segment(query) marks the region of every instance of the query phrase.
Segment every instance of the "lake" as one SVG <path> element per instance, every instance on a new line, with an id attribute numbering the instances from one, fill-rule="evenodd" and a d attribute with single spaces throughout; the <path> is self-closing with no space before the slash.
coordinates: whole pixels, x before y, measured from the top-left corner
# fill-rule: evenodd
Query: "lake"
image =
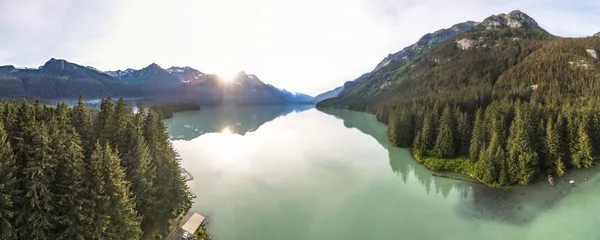
<path id="1" fill-rule="evenodd" d="M 194 180 L 189 182 L 190 188 L 197 194 L 192 210 L 209 217 L 208 229 L 215 240 L 285 240 L 308 239 L 312 240 L 417 239 L 579 239 L 600 239 L 600 177 L 596 169 L 575 171 L 557 180 L 554 187 L 543 181 L 528 187 L 514 187 L 509 190 L 491 189 L 478 184 L 436 177 L 412 158 L 408 150 L 394 147 L 388 141 L 384 125 L 376 121 L 373 115 L 343 110 L 328 110 L 320 111 L 309 106 L 252 106 L 240 107 L 226 106 L 222 107 L 202 107 L 201 111 L 177 113 L 172 119 L 165 120 L 175 148 L 180 152 L 182 165 L 193 174 Z M 566 182 L 572 179 L 576 181 L 575 187 Z"/>

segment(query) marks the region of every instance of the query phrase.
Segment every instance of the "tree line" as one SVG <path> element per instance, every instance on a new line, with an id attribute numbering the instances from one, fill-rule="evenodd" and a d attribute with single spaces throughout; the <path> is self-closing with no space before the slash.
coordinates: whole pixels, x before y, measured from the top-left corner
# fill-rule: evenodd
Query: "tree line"
<path id="1" fill-rule="evenodd" d="M 135 113 L 120 99 L 114 104 L 111 98 L 103 99 L 99 109 L 86 108 L 80 96 L 78 104 L 69 108 L 64 102 L 51 107 L 37 101 L 33 103 L 12 101 L 0 103 L 0 239 L 135 239 L 155 237 L 164 233 L 168 220 L 188 211 L 191 206 L 191 194 L 180 173 L 179 157 L 171 144 L 160 114 L 153 111 Z"/>
<path id="2" fill-rule="evenodd" d="M 399 108 L 391 111 L 388 116 L 388 135 L 394 145 L 402 147 L 412 147 L 412 151 L 416 159 L 437 170 L 458 171 L 468 174 L 489 185 L 501 186 L 532 183 L 538 177 L 547 175 L 562 176 L 568 169 L 581 168 L 590 168 L 600 160 L 600 148 L 594 147 L 593 142 L 600 142 L 600 106 L 583 103 L 555 106 L 538 103 L 504 99 L 500 101 L 495 101 L 487 106 L 476 109 L 474 115 L 458 106 L 442 105 L 437 103 Z M 380 112 L 378 118 L 388 114 Z"/>

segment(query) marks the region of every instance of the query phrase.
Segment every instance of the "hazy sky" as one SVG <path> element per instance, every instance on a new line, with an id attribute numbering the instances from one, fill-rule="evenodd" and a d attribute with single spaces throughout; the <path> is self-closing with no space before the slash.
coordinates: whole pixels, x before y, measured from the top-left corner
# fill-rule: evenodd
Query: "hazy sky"
<path id="1" fill-rule="evenodd" d="M 481 21 L 489 15 L 520 9 L 538 21 L 540 25 L 551 33 L 562 36 L 588 36 L 600 31 L 600 0 L 347 0 L 90 0 L 0 0 L 0 65 L 10 64 L 18 66 L 38 67 L 53 56 L 84 65 L 90 65 L 102 70 L 111 70 L 144 67 L 154 62 L 165 68 L 172 66 L 190 66 L 204 72 L 231 75 L 239 71 L 256 74 L 263 81 L 291 91 L 308 93 L 314 95 L 338 86 L 370 70 L 387 55 L 415 42 L 424 34 L 468 20 Z"/>

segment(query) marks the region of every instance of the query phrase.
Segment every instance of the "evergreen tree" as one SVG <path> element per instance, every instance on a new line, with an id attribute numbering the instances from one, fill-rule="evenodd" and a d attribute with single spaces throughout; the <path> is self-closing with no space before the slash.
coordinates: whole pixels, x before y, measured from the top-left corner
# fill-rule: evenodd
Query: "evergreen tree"
<path id="1" fill-rule="evenodd" d="M 533 130 L 530 122 L 530 118 L 527 106 L 522 104 L 520 105 L 516 105 L 517 109 L 517 113 L 511 125 L 508 141 L 509 160 L 508 165 L 511 173 L 511 180 L 523 184 L 527 184 L 532 182 L 538 170 L 538 154 L 534 151 L 531 139 Z"/>
<path id="2" fill-rule="evenodd" d="M 84 170 L 83 155 L 83 150 L 80 143 L 79 138 L 71 124 L 67 114 L 68 111 L 66 103 L 60 103 L 56 108 L 55 116 L 50 121 L 50 149 L 53 161 L 57 163 L 57 170 L 53 185 L 54 186 L 53 193 L 55 197 L 55 212 L 53 215 L 57 217 L 57 226 L 55 230 L 58 239 L 82 239 L 86 230 L 81 223 L 85 217 L 82 213 L 85 199 L 82 192 L 83 186 L 82 174 Z"/>
<path id="3" fill-rule="evenodd" d="M 160 115 L 153 112 L 146 116 L 143 112 L 134 116 L 121 100 L 114 109 L 109 99 L 104 99 L 102 108 L 96 114 L 84 107 L 81 98 L 79 104 L 69 110 L 66 104 L 60 103 L 55 107 L 49 107 L 38 102 L 34 104 L 6 102 L 0 104 L 0 239 L 140 239 L 143 226 L 146 239 L 154 238 L 155 226 L 168 226 L 167 221 L 188 211 L 192 204 L 187 186 L 180 173 L 181 169 L 177 153 L 173 148 Z M 114 149 L 120 147 L 126 150 L 120 158 Z M 111 139 L 119 139 L 116 145 L 110 146 Z"/>
<path id="4" fill-rule="evenodd" d="M 426 113 L 425 116 L 421 130 L 420 143 L 422 145 L 423 149 L 428 150 L 432 149 L 433 144 L 432 144 L 435 139 L 434 133 L 435 129 L 434 127 L 435 123 L 434 124 L 435 121 L 432 116 L 432 114 Z"/>
<path id="5" fill-rule="evenodd" d="M 93 130 L 94 130 L 95 136 L 100 142 L 102 144 L 104 144 L 111 139 L 114 133 L 114 128 L 111 124 L 114 113 L 114 105 L 112 101 L 112 97 L 109 96 L 107 99 L 102 99 L 99 112 L 95 119 Z"/>
<path id="6" fill-rule="evenodd" d="M 476 164 L 476 173 L 478 177 L 482 182 L 490 184 L 495 182 L 497 177 L 497 173 L 495 167 L 493 163 L 493 159 L 494 155 L 490 155 L 490 151 L 486 151 L 484 150 L 480 152 L 479 160 Z"/>
<path id="7" fill-rule="evenodd" d="M 86 108 L 83 101 L 83 97 L 80 93 L 77 105 L 74 106 L 70 112 L 71 122 L 76 131 L 80 137 L 81 144 L 85 152 L 91 152 L 93 149 L 93 143 L 91 139 L 92 138 L 90 117 Z"/>
<path id="8" fill-rule="evenodd" d="M 455 147 L 458 151 L 458 154 L 463 155 L 467 155 L 469 152 L 470 143 L 471 135 L 471 125 L 469 119 L 468 114 L 464 112 L 460 112 L 457 116 L 456 131 L 457 138 L 455 141 Z"/>
<path id="9" fill-rule="evenodd" d="M 16 238 L 14 226 L 11 220 L 14 216 L 13 201 L 12 197 L 15 191 L 15 185 L 16 181 L 14 175 L 15 168 L 14 167 L 15 164 L 11 146 L 9 142 L 7 142 L 6 135 L 3 124 L 0 124 L 0 240 L 8 240 Z"/>
<path id="10" fill-rule="evenodd" d="M 546 141 L 548 152 L 548 160 L 554 164 L 554 172 L 558 174 L 558 161 L 560 158 L 559 154 L 560 150 L 560 141 L 559 136 L 556 131 L 557 127 L 555 127 L 552 119 L 551 117 L 548 121 L 546 128 Z"/>
<path id="11" fill-rule="evenodd" d="M 484 145 L 485 134 L 484 131 L 483 114 L 481 109 L 477 109 L 475 116 L 475 120 L 473 129 L 472 134 L 470 146 L 469 150 L 470 154 L 469 154 L 471 161 L 476 162 L 479 158 L 480 152 Z"/>
<path id="12" fill-rule="evenodd" d="M 568 166 L 572 165 L 569 160 L 568 155 L 570 150 L 568 144 L 568 140 L 566 127 L 565 120 L 561 112 L 560 114 L 559 112 L 555 126 L 555 130 L 554 130 L 558 140 L 558 148 L 557 157 L 561 159 L 562 159 L 564 166 Z"/>
<path id="13" fill-rule="evenodd" d="M 85 239 L 93 239 L 97 240 L 104 239 L 109 239 L 107 233 L 110 226 L 109 205 L 109 199 L 107 195 L 105 175 L 105 167 L 103 159 L 103 150 L 98 141 L 94 146 L 89 158 L 85 159 L 85 167 L 83 195 L 86 200 L 83 203 L 83 215 L 86 217 L 82 223 L 84 229 L 87 229 L 82 237 Z"/>
<path id="14" fill-rule="evenodd" d="M 114 108 L 112 116 L 109 120 L 109 130 L 108 130 L 111 134 L 109 141 L 114 144 L 121 153 L 125 153 L 127 149 L 126 148 L 127 146 L 126 139 L 121 136 L 126 136 L 127 130 L 128 125 L 131 120 L 131 110 L 124 102 L 123 98 L 119 98 Z"/>
<path id="15" fill-rule="evenodd" d="M 439 122 L 439 132 L 438 132 L 435 146 L 434 151 L 437 157 L 444 158 L 452 158 L 454 155 L 453 132 L 453 128 L 454 124 L 452 120 L 452 114 L 448 105 L 444 109 Z"/>
<path id="16" fill-rule="evenodd" d="M 129 182 L 125 179 L 125 174 L 119 162 L 118 154 L 112 150 L 108 143 L 102 148 L 101 163 L 105 166 L 103 174 L 108 208 L 107 207 L 110 224 L 105 233 L 108 239 L 139 239 L 141 231 L 140 228 L 140 220 L 135 210 L 135 202 L 131 199 L 129 191 L 130 186 Z"/>
<path id="17" fill-rule="evenodd" d="M 21 205 L 20 212 L 17 217 L 18 232 L 19 238 L 24 239 L 40 240 L 45 239 L 54 239 L 55 235 L 53 231 L 57 222 L 56 216 L 52 214 L 55 207 L 52 200 L 56 199 L 51 191 L 52 185 L 52 180 L 55 176 L 56 162 L 54 162 L 50 153 L 48 137 L 45 123 L 36 123 L 35 116 L 30 118 L 32 122 L 27 124 L 24 135 L 25 148 L 21 151 L 17 152 L 16 158 L 21 160 L 25 164 L 23 170 L 23 179 L 21 179 L 22 189 L 19 198 Z"/>
<path id="18" fill-rule="evenodd" d="M 577 145 L 576 150 L 573 156 L 573 163 L 575 167 L 579 168 L 583 167 L 586 168 L 590 168 L 594 161 L 592 154 L 593 152 L 593 148 L 591 143 L 591 139 L 588 132 L 588 120 L 584 117 L 580 122 L 578 133 L 578 141 Z"/>
<path id="19" fill-rule="evenodd" d="M 399 110 L 393 110 L 389 116 L 388 125 L 388 129 L 387 131 L 390 142 L 395 146 L 399 146 L 400 139 L 400 134 L 399 132 L 401 128 L 400 123 L 400 114 Z"/>
<path id="20" fill-rule="evenodd" d="M 131 188 L 135 196 L 136 207 L 136 211 L 143 217 L 142 222 L 143 227 L 149 226 L 149 223 L 153 223 L 157 219 L 152 213 L 153 204 L 157 201 L 154 197 L 153 189 L 153 178 L 156 174 L 152 163 L 152 159 L 147 145 L 143 137 L 139 119 L 141 115 L 137 113 L 135 119 L 128 128 L 129 132 L 128 134 L 129 138 L 128 145 L 128 151 L 123 160 L 122 163 L 125 170 L 126 179 L 131 182 Z"/>

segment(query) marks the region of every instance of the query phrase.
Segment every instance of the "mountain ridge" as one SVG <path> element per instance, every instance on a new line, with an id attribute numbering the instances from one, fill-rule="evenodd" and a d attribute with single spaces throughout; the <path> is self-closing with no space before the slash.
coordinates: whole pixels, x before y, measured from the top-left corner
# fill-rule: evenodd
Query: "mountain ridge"
<path id="1" fill-rule="evenodd" d="M 0 97 L 6 98 L 23 97 L 36 97 L 47 99 L 75 98 L 81 93 L 88 98 L 96 98 L 105 97 L 109 95 L 160 100 L 172 100 L 196 102 L 202 104 L 276 104 L 299 103 L 314 103 L 314 101 L 297 100 L 293 97 L 306 99 L 306 95 L 296 95 L 289 92 L 275 87 L 271 88 L 254 75 L 240 72 L 235 83 L 229 83 L 222 80 L 217 75 L 207 74 L 190 67 L 172 67 L 165 69 L 154 63 L 140 69 L 129 68 L 124 70 L 101 71 L 91 66 L 84 66 L 61 59 L 52 58 L 43 65 L 37 68 L 18 68 L 11 65 L 0 66 Z"/>
<path id="2" fill-rule="evenodd" d="M 391 53 L 382 60 L 376 66 L 371 72 L 365 73 L 359 77 L 351 81 L 348 81 L 343 84 L 342 89 L 335 97 L 349 95 L 365 82 L 371 81 L 378 82 L 384 82 L 389 81 L 389 75 L 394 73 L 389 73 L 389 69 L 399 69 L 425 53 L 431 48 L 440 44 L 445 41 L 454 37 L 461 33 L 469 31 L 480 24 L 480 23 L 473 21 L 467 21 L 465 22 L 455 24 L 448 28 L 440 29 L 436 31 L 423 35 L 417 42 L 410 45 L 395 53 Z M 355 94 L 363 95 L 361 94 L 369 95 L 373 93 L 359 92 Z M 333 99 L 333 97 L 320 99 L 318 102 L 329 99 Z M 374 92 L 379 90 L 370 90 Z"/>

